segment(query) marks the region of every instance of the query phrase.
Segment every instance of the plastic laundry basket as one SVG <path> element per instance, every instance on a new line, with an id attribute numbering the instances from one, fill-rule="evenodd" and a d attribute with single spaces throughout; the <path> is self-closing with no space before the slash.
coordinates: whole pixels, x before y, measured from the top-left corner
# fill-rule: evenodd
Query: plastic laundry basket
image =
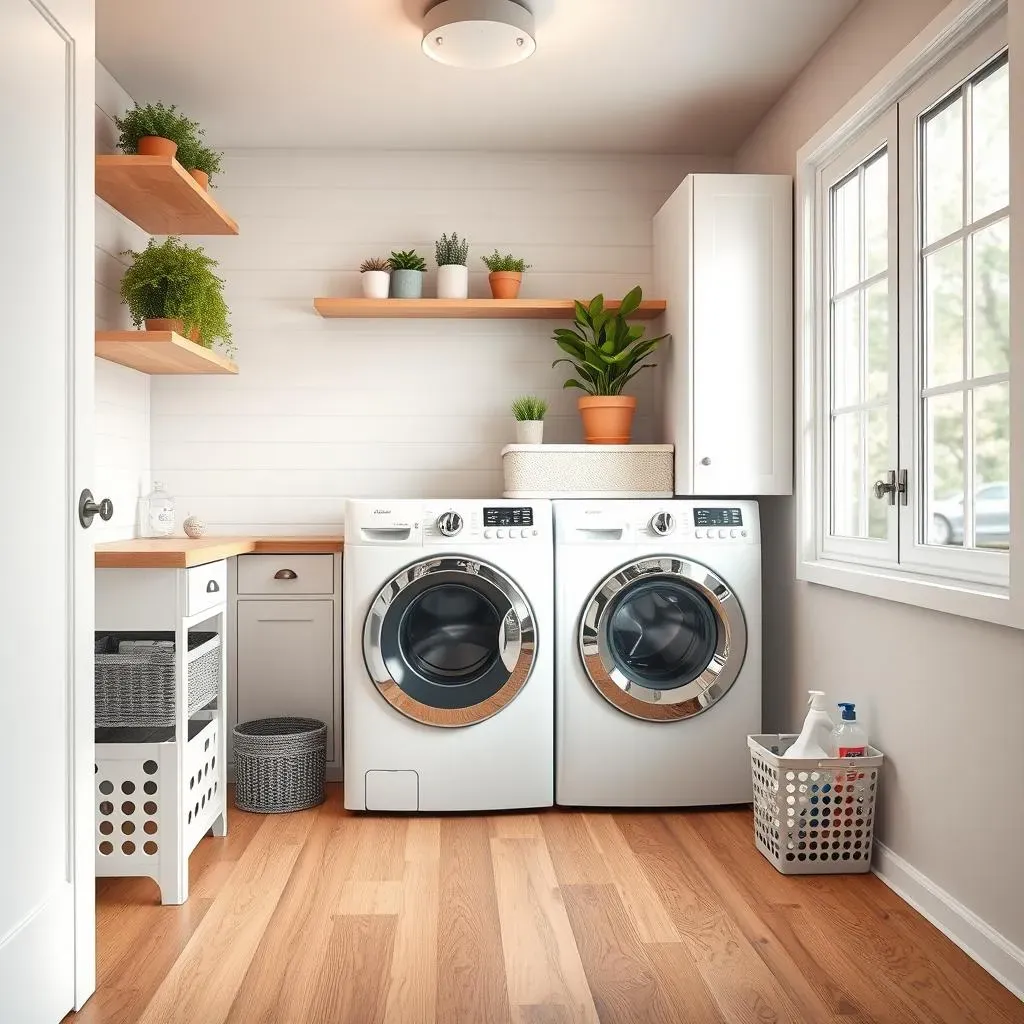
<path id="1" fill-rule="evenodd" d="M 869 757 L 822 759 L 785 757 L 785 752 L 797 738 L 795 734 L 783 735 L 768 734 L 748 737 L 753 777 L 755 838 L 758 849 L 782 874 L 833 874 L 866 872 L 870 869 L 877 790 L 883 758 L 882 752 L 869 747 Z"/>

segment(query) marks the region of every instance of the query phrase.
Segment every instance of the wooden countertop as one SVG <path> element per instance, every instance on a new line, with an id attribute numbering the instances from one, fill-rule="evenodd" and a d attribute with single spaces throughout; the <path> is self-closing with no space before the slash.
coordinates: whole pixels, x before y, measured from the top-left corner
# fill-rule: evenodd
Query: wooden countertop
<path id="1" fill-rule="evenodd" d="M 95 548 L 95 568 L 186 568 L 244 554 L 256 553 L 271 554 L 306 554 L 335 553 L 343 551 L 343 539 L 339 537 L 313 536 L 293 537 L 224 537 L 211 536 L 198 539 L 182 538 L 154 539 L 138 539 L 97 544 Z"/>

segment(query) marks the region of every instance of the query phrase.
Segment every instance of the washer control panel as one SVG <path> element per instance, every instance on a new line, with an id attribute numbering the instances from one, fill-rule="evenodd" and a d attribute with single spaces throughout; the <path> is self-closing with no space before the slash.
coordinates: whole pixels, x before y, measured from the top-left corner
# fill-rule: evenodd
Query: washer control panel
<path id="1" fill-rule="evenodd" d="M 446 546 L 484 542 L 533 541 L 537 543 L 551 544 L 551 507 L 545 502 L 526 502 L 493 500 L 477 502 L 462 500 L 455 500 L 449 503 L 429 503 L 425 505 L 422 527 L 424 542 Z"/>

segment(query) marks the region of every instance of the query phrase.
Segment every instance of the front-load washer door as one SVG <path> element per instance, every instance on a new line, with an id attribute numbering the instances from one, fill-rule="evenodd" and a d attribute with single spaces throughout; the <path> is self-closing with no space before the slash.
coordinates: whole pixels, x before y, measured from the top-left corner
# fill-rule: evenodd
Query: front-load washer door
<path id="1" fill-rule="evenodd" d="M 536 648 L 535 623 L 531 607 L 519 587 L 500 570 L 482 561 L 454 556 L 420 561 L 402 570 L 380 590 L 369 610 L 364 629 L 364 658 L 371 677 L 384 699 L 405 716 L 427 725 L 453 727 L 472 725 L 491 717 L 512 701 L 529 679 Z"/>
<path id="2" fill-rule="evenodd" d="M 636 718 L 654 721 L 671 721 L 697 716 L 723 698 L 737 678 L 746 653 L 747 639 L 745 620 L 739 602 L 727 583 L 709 568 L 691 560 L 673 557 L 651 557 L 632 562 L 615 571 L 596 589 L 582 613 L 578 639 L 582 663 L 593 685 L 613 706 Z"/>

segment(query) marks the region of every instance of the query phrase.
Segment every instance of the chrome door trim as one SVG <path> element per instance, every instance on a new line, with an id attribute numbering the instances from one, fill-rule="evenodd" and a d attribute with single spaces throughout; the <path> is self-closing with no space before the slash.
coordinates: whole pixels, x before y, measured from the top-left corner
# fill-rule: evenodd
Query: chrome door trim
<path id="1" fill-rule="evenodd" d="M 486 720 L 509 704 L 526 684 L 531 673 L 536 650 L 536 626 L 532 609 L 524 593 L 512 579 L 490 564 L 477 560 L 453 556 L 422 560 L 402 569 L 381 588 L 371 605 L 364 624 L 363 643 L 364 662 L 374 684 L 385 700 L 404 715 L 424 724 L 446 727 L 460 727 Z M 382 634 L 388 613 L 396 598 L 412 584 L 426 577 L 443 573 L 453 573 L 486 580 L 507 602 L 498 640 L 499 655 L 507 673 L 506 681 L 496 693 L 478 704 L 456 709 L 439 708 L 424 704 L 407 694 L 394 679 L 382 652 Z"/>
<path id="2" fill-rule="evenodd" d="M 587 676 L 603 697 L 620 710 L 637 718 L 654 721 L 680 720 L 698 715 L 720 700 L 736 681 L 746 655 L 747 633 L 745 619 L 737 597 L 725 581 L 709 568 L 693 560 L 670 556 L 656 556 L 636 560 L 616 570 L 599 585 L 588 600 L 580 620 L 578 639 L 579 651 Z M 607 616 L 615 598 L 637 581 L 659 577 L 683 581 L 709 603 L 716 616 L 718 627 L 718 642 L 710 663 L 696 679 L 682 686 L 668 690 L 657 690 L 627 676 L 612 657 L 607 638 Z"/>

